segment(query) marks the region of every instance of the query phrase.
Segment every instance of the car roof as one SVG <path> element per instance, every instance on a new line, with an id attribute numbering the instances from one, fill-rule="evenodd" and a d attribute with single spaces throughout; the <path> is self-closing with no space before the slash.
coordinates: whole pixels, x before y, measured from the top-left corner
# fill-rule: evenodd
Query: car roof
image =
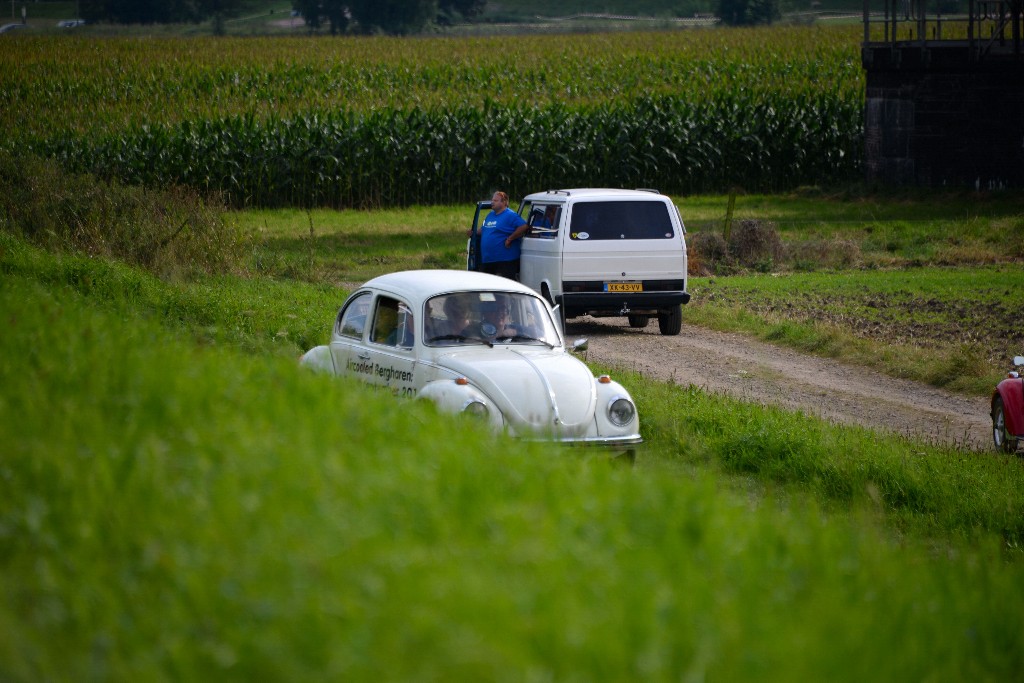
<path id="1" fill-rule="evenodd" d="M 502 291 L 537 296 L 535 291 L 519 282 L 495 275 L 471 271 L 439 270 L 413 270 L 390 273 L 376 277 L 366 282 L 360 289 L 372 288 L 391 293 L 401 297 L 414 304 L 418 304 L 434 295 L 462 291 Z"/>
<path id="2" fill-rule="evenodd" d="M 573 188 L 569 189 L 558 189 L 535 193 L 526 196 L 523 200 L 532 202 L 547 201 L 565 201 L 570 198 L 576 199 L 580 198 L 589 199 L 593 198 L 608 199 L 649 199 L 656 198 L 661 199 L 665 197 L 655 190 L 640 189 L 636 190 L 608 188 Z"/>

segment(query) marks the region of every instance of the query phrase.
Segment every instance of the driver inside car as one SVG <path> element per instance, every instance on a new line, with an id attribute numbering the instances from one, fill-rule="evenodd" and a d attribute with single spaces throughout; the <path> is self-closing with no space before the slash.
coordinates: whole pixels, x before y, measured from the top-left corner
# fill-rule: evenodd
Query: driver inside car
<path id="1" fill-rule="evenodd" d="M 481 302 L 481 319 L 479 325 L 471 325 L 462 332 L 464 336 L 480 337 L 491 339 L 517 336 L 518 332 L 515 327 L 510 324 L 509 317 L 510 311 L 508 303 L 504 298 L 496 298 L 495 300 Z"/>

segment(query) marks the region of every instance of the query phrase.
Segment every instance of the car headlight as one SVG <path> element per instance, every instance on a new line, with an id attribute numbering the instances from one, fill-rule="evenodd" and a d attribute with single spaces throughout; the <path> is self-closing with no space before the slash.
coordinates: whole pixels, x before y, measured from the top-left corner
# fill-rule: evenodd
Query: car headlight
<path id="1" fill-rule="evenodd" d="M 477 399 L 472 399 L 463 406 L 462 413 L 469 416 L 486 420 L 489 415 L 489 409 L 483 402 Z"/>
<path id="2" fill-rule="evenodd" d="M 609 403 L 607 412 L 609 420 L 614 424 L 621 427 L 627 425 L 634 419 L 636 412 L 635 406 L 630 399 L 621 396 L 617 396 Z"/>

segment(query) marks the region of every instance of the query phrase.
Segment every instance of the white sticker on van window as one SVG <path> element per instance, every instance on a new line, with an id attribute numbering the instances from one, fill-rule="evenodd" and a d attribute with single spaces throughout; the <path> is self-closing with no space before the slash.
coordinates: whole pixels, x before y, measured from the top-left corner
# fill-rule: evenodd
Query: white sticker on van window
<path id="1" fill-rule="evenodd" d="M 585 240 L 589 239 L 589 233 L 585 232 L 579 232 L 574 235 L 574 238 L 580 240 Z"/>

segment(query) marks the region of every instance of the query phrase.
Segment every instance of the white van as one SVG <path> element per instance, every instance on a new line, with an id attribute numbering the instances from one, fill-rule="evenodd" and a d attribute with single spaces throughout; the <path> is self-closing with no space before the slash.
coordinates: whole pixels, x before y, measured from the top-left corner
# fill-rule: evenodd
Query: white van
<path id="1" fill-rule="evenodd" d="M 530 194 L 523 199 L 518 212 L 531 224 L 531 231 L 523 238 L 519 280 L 560 307 L 564 319 L 586 314 L 596 317 L 626 317 L 632 327 L 645 327 L 651 317 L 657 317 L 661 334 L 676 335 L 681 329 L 683 304 L 688 303 L 685 228 L 678 211 L 671 199 L 654 191 L 605 189 L 566 189 Z"/>

